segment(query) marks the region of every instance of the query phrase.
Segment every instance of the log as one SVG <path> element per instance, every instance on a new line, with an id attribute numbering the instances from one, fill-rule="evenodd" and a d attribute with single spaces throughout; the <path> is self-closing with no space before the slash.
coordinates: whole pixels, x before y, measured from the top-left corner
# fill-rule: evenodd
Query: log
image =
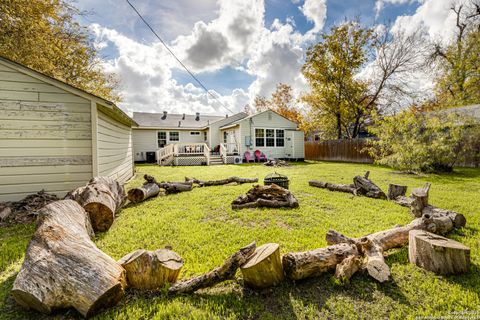
<path id="1" fill-rule="evenodd" d="M 354 185 L 352 184 L 336 184 L 315 180 L 311 180 L 310 182 L 309 180 L 309 185 L 314 187 L 323 188 L 327 189 L 331 191 L 335 191 L 349 193 L 356 194 L 356 189 Z"/>
<path id="2" fill-rule="evenodd" d="M 370 180 L 368 178 L 370 173 L 368 170 L 365 175 L 363 177 L 361 176 L 355 176 L 353 180 L 354 181 L 354 185 L 356 189 L 356 193 L 362 195 L 373 198 L 380 199 L 385 199 L 387 198 L 384 192 L 375 184 Z"/>
<path id="3" fill-rule="evenodd" d="M 218 267 L 211 271 L 199 276 L 173 284 L 168 291 L 169 294 L 182 294 L 194 292 L 200 289 L 213 286 L 220 282 L 233 279 L 238 268 L 242 265 L 255 253 L 256 243 L 254 242 L 250 244 L 240 249 L 240 250 L 229 257 L 222 266 Z"/>
<path id="4" fill-rule="evenodd" d="M 428 204 L 428 195 L 430 187 L 430 183 L 426 183 L 424 187 L 422 188 L 416 188 L 412 190 L 411 198 L 413 199 L 411 204 L 410 206 L 412 214 L 416 217 L 418 217 L 422 216 L 423 212 L 423 208 L 427 206 Z"/>
<path id="5" fill-rule="evenodd" d="M 387 196 L 388 200 L 394 200 L 401 196 L 405 196 L 407 188 L 407 186 L 398 185 L 394 184 L 389 184 L 389 187 Z"/>
<path id="6" fill-rule="evenodd" d="M 305 252 L 294 252 L 285 254 L 282 259 L 285 276 L 290 279 L 295 280 L 299 280 L 305 278 L 319 275 L 329 270 L 335 269 L 337 264 L 341 263 L 346 257 L 353 255 L 359 255 L 356 246 L 352 244 L 341 243 L 330 246 Z"/>
<path id="7" fill-rule="evenodd" d="M 254 208 L 261 207 L 279 208 L 284 207 L 295 208 L 299 206 L 298 201 L 290 191 L 275 184 L 264 186 L 256 185 L 248 191 L 246 195 L 241 195 L 231 203 L 232 209 Z"/>
<path id="8" fill-rule="evenodd" d="M 217 180 L 208 180 L 210 181 L 199 180 L 195 178 L 185 177 L 185 181 L 187 182 L 191 182 L 200 186 L 200 187 L 209 186 L 213 186 L 224 185 L 234 183 L 239 184 L 250 183 L 254 183 L 258 182 L 258 178 L 242 178 L 234 176 L 225 179 Z"/>
<path id="9" fill-rule="evenodd" d="M 158 185 L 158 187 L 165 190 L 165 194 L 172 194 L 187 191 L 191 191 L 193 187 L 193 183 L 191 181 L 183 182 L 162 182 L 158 183 L 154 177 L 146 174 L 145 173 L 144 178 L 146 180 L 146 184 L 153 183 Z"/>
<path id="10" fill-rule="evenodd" d="M 90 180 L 86 186 L 78 188 L 68 193 L 65 198 L 73 200 L 77 202 L 88 212 L 92 226 L 95 231 L 105 231 L 109 229 L 113 223 L 116 212 L 118 212 L 125 202 L 126 196 L 123 186 L 113 179 L 108 177 L 95 177 Z"/>
<path id="11" fill-rule="evenodd" d="M 137 188 L 130 189 L 127 194 L 128 196 L 128 200 L 134 203 L 137 203 L 158 195 L 160 191 L 160 187 L 155 183 L 148 183 L 148 182 Z"/>
<path id="12" fill-rule="evenodd" d="M 146 290 L 158 289 L 163 287 L 168 283 L 175 283 L 184 264 L 183 260 L 178 254 L 171 250 L 167 249 L 162 249 L 151 251 L 141 249 L 132 252 L 121 258 L 118 262 L 126 271 L 128 285 L 135 289 Z"/>
<path id="13" fill-rule="evenodd" d="M 278 244 L 274 243 L 268 243 L 257 248 L 254 253 L 246 263 L 240 267 L 241 271 L 243 275 L 244 283 L 251 288 L 261 289 L 277 285 L 284 280 L 284 276 L 281 258 L 280 255 L 280 248 Z"/>
<path id="14" fill-rule="evenodd" d="M 119 302 L 124 295 L 124 289 L 126 284 L 125 271 L 110 257 L 97 248 L 91 240 L 93 232 L 87 213 L 77 202 L 70 200 L 62 200 L 49 204 L 39 211 L 36 230 L 27 248 L 24 261 L 13 285 L 12 292 L 13 297 L 21 306 L 34 309 L 40 312 L 49 314 L 56 309 L 72 307 L 85 317 L 90 317 L 101 309 L 113 306 Z"/>
<path id="15" fill-rule="evenodd" d="M 426 270 L 442 275 L 464 273 L 469 271 L 470 261 L 470 248 L 456 241 L 440 236 L 421 230 L 412 230 L 409 235 L 409 261 Z"/>
<path id="16" fill-rule="evenodd" d="M 347 283 L 354 274 L 360 269 L 362 260 L 357 256 L 355 255 L 351 255 L 346 258 L 340 263 L 336 265 L 335 276 L 342 283 Z"/>

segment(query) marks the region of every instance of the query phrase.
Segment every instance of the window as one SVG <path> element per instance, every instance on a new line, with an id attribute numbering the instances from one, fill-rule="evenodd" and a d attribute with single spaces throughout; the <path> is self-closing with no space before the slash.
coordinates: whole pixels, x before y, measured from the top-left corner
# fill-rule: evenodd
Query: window
<path id="1" fill-rule="evenodd" d="M 191 130 L 190 135 L 200 135 L 200 132 L 198 131 L 192 131 Z"/>
<path id="2" fill-rule="evenodd" d="M 266 146 L 269 147 L 274 147 L 275 145 L 275 130 L 273 129 L 266 129 Z"/>
<path id="3" fill-rule="evenodd" d="M 285 142 L 284 139 L 284 130 L 278 129 L 276 131 L 276 146 L 279 147 L 284 147 Z"/>
<path id="4" fill-rule="evenodd" d="M 158 142 L 158 146 L 159 148 L 163 148 L 167 143 L 167 132 L 163 131 L 159 131 L 157 134 Z"/>
<path id="5" fill-rule="evenodd" d="M 228 133 L 229 132 L 225 131 L 223 133 L 223 143 L 227 143 L 228 141 Z"/>
<path id="6" fill-rule="evenodd" d="M 204 140 L 206 143 L 208 139 L 207 138 L 207 132 L 206 131 L 202 132 L 204 133 Z"/>
<path id="7" fill-rule="evenodd" d="M 170 132 L 169 135 L 169 140 L 172 141 L 179 141 L 179 132 Z"/>
<path id="8" fill-rule="evenodd" d="M 261 147 L 265 146 L 264 133 L 264 129 L 255 129 L 255 144 L 257 147 Z"/>

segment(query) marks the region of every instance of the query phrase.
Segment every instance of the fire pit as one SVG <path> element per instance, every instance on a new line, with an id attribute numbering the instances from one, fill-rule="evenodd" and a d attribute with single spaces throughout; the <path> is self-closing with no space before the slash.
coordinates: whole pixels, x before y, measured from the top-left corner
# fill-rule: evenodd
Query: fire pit
<path id="1" fill-rule="evenodd" d="M 289 187 L 289 180 L 287 176 L 275 172 L 266 176 L 264 179 L 264 185 L 268 185 L 275 184 L 283 188 L 288 189 Z"/>

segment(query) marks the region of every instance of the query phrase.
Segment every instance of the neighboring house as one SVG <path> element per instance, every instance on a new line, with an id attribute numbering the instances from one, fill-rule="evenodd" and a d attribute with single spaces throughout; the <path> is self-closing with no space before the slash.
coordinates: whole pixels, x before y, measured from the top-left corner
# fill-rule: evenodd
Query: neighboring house
<path id="1" fill-rule="evenodd" d="M 87 183 L 93 176 L 109 176 L 123 182 L 131 178 L 134 172 L 131 127 L 136 123 L 116 106 L 108 101 L 4 58 L 0 58 L 0 201 L 14 201 L 43 189 L 63 197 L 66 192 Z"/>
<path id="2" fill-rule="evenodd" d="M 133 130 L 133 138 L 135 161 L 157 162 L 163 165 L 171 164 L 178 165 L 190 165 L 236 163 L 243 158 L 246 151 L 250 152 L 253 160 L 253 153 L 257 150 L 264 153 L 268 158 L 293 159 L 299 160 L 304 158 L 304 137 L 303 132 L 298 130 L 298 125 L 273 111 L 268 110 L 250 116 L 242 112 L 227 117 L 209 116 L 197 114 L 193 115 L 160 113 L 140 113 L 134 112 L 133 117 L 139 126 Z"/>

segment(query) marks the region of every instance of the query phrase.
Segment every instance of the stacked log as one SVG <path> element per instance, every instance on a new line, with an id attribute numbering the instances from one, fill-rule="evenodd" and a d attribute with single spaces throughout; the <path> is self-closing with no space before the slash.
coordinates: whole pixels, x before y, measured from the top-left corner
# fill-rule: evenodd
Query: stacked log
<path id="1" fill-rule="evenodd" d="M 256 185 L 247 192 L 247 194 L 240 196 L 232 202 L 232 209 L 254 208 L 261 207 L 279 208 L 282 207 L 295 208 L 299 206 L 298 201 L 290 191 L 275 184 L 264 186 Z"/>
<path id="2" fill-rule="evenodd" d="M 107 177 L 96 177 L 91 179 L 86 186 L 75 189 L 66 195 L 65 199 L 70 199 L 79 203 L 88 213 L 94 230 L 97 231 L 105 231 L 109 229 L 113 223 L 116 212 L 118 212 L 125 202 L 126 196 L 123 186 L 114 179 Z"/>
<path id="3" fill-rule="evenodd" d="M 27 248 L 24 261 L 13 285 L 12 294 L 15 300 L 22 306 L 48 314 L 56 309 L 72 307 L 85 317 L 90 317 L 101 309 L 113 306 L 119 302 L 124 295 L 124 289 L 126 284 L 125 271 L 110 257 L 97 248 L 91 240 L 93 232 L 88 215 L 85 211 L 77 202 L 70 200 L 61 200 L 47 205 L 39 211 L 36 230 Z"/>

